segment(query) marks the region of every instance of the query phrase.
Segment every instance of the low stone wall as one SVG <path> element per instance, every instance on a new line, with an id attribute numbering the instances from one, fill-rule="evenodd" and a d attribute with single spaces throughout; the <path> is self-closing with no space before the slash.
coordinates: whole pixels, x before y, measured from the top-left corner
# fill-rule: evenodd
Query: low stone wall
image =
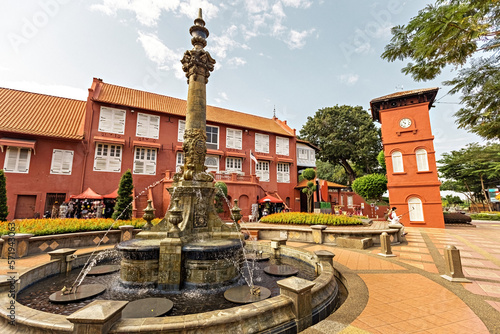
<path id="1" fill-rule="evenodd" d="M 392 228 L 386 228 L 346 227 L 343 229 L 329 229 L 322 225 L 306 226 L 302 227 L 281 225 L 279 226 L 252 223 L 247 227 L 242 223 L 242 231 L 254 235 L 258 234 L 258 240 L 270 240 L 278 238 L 287 240 L 291 242 L 298 242 L 324 244 L 336 246 L 338 238 L 346 238 L 350 237 L 365 238 L 371 238 L 374 246 L 381 246 L 380 236 L 384 231 L 390 236 L 391 244 L 399 244 L 398 234 L 399 230 Z M 321 228 L 323 226 L 326 228 Z"/>
<path id="2" fill-rule="evenodd" d="M 131 226 L 120 226 L 120 230 L 100 231 L 80 232 L 40 236 L 33 236 L 23 239 L 23 252 L 13 258 L 18 258 L 36 254 L 45 253 L 58 249 L 65 248 L 76 248 L 93 246 L 97 246 L 102 238 L 101 245 L 112 245 L 124 241 L 132 239 L 142 229 L 135 229 Z M 2 258 L 7 258 L 8 252 L 6 248 L 9 246 L 7 241 L 10 237 L 5 235 L 1 239 Z M 21 234 L 15 236 L 16 238 Z"/>
<path id="3" fill-rule="evenodd" d="M 301 330 L 301 319 L 296 318 L 296 306 L 291 298 L 282 295 L 255 303 L 228 309 L 190 315 L 158 318 L 138 319 L 121 319 L 121 309 L 117 309 L 112 319 L 119 319 L 112 325 L 108 333 L 150 333 L 171 331 L 177 333 L 199 332 L 210 333 L 220 332 L 225 334 L 230 332 L 237 333 L 259 330 L 268 333 L 295 333 Z M 11 285 L 9 281 L 0 281 L 0 327 L 5 328 L 2 333 L 16 332 L 37 333 L 78 333 L 76 323 L 69 322 L 79 310 L 71 316 L 56 315 L 31 309 L 15 302 L 15 320 L 16 326 L 8 326 L 9 306 L 13 300 L 9 293 Z M 291 256 L 317 267 L 322 272 L 314 282 L 314 286 L 311 292 L 312 319 L 314 323 L 323 319 L 331 313 L 337 284 L 335 280 L 335 271 L 328 262 L 319 260 L 315 254 L 305 251 L 285 246 L 281 246 L 280 252 L 282 256 Z M 49 276 L 57 274 L 60 269 L 59 261 L 54 260 L 50 262 L 33 268 L 21 275 L 18 288 L 21 289 Z M 73 266 L 82 266 L 86 261 L 89 254 L 79 256 L 73 261 Z M 269 244 L 258 243 L 254 246 L 266 253 L 274 253 Z M 89 321 L 96 322 L 91 314 Z M 99 306 L 100 301 L 94 301 L 95 305 Z"/>

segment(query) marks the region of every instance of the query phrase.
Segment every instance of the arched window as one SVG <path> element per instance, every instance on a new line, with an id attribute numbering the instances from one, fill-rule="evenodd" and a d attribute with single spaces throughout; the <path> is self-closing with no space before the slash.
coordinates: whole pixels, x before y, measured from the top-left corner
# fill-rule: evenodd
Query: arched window
<path id="1" fill-rule="evenodd" d="M 410 221 L 424 221 L 422 202 L 419 198 L 415 197 L 413 197 L 408 200 L 408 205 L 409 215 Z"/>
<path id="2" fill-rule="evenodd" d="M 401 152 L 399 151 L 394 151 L 392 154 L 393 172 L 396 173 L 400 172 L 404 172 L 403 161 L 403 157 Z"/>
<path id="3" fill-rule="evenodd" d="M 427 152 L 425 149 L 417 149 L 416 152 L 417 170 L 420 171 L 429 171 L 429 167 L 428 163 Z"/>

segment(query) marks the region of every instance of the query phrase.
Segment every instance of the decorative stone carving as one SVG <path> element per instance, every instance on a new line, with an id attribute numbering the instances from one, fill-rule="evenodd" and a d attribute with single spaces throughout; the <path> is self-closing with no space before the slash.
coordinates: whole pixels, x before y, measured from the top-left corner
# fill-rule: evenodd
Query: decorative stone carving
<path id="1" fill-rule="evenodd" d="M 199 75 L 205 77 L 205 83 L 208 83 L 208 77 L 210 76 L 210 72 L 214 70 L 214 66 L 216 62 L 211 56 L 210 53 L 202 49 L 194 49 L 185 51 L 184 55 L 181 61 L 183 70 L 186 74 L 187 80 L 189 85 L 189 79 L 193 74 L 196 81 Z"/>

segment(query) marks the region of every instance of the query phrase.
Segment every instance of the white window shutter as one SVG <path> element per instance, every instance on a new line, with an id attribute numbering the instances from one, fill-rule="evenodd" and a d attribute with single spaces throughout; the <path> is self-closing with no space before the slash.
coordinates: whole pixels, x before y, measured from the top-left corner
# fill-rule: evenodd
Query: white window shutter
<path id="1" fill-rule="evenodd" d="M 144 172 L 144 161 L 140 160 L 135 160 L 134 163 L 134 173 L 137 174 L 143 174 Z"/>
<path id="2" fill-rule="evenodd" d="M 58 150 L 54 149 L 53 152 L 51 166 L 51 173 L 56 174 L 57 174 L 61 173 L 62 169 L 63 160 L 63 156 L 64 154 L 62 150 Z"/>
<path id="3" fill-rule="evenodd" d="M 229 148 L 234 148 L 234 130 L 232 129 L 227 128 L 226 131 L 226 147 Z"/>
<path id="4" fill-rule="evenodd" d="M 242 131 L 240 130 L 235 130 L 234 133 L 234 144 L 235 142 L 234 148 L 242 150 Z"/>
<path id="5" fill-rule="evenodd" d="M 124 134 L 125 120 L 125 111 L 123 110 L 114 110 L 113 130 L 112 133 Z"/>
<path id="6" fill-rule="evenodd" d="M 140 137 L 148 137 L 148 133 L 149 123 L 148 115 L 140 113 L 138 113 L 137 120 L 137 126 L 136 135 Z"/>
<path id="7" fill-rule="evenodd" d="M 121 159 L 116 157 L 114 158 L 110 158 L 109 161 L 109 171 L 118 172 L 120 172 L 121 168 Z"/>
<path id="8" fill-rule="evenodd" d="M 30 150 L 29 149 L 21 148 L 19 154 L 18 166 L 17 171 L 23 173 L 29 172 L 28 171 L 28 167 Z"/>
<path id="9" fill-rule="evenodd" d="M 72 170 L 72 165 L 74 153 L 73 151 L 64 151 L 63 158 L 62 156 L 62 161 L 61 172 L 64 174 L 71 174 Z"/>
<path id="10" fill-rule="evenodd" d="M 158 116 L 150 115 L 150 120 L 149 124 L 150 134 L 151 138 L 158 139 L 159 137 L 160 120 L 160 116 Z"/>
<path id="11" fill-rule="evenodd" d="M 113 115 L 113 111 L 107 108 L 103 107 L 101 107 L 99 121 L 99 125 L 98 130 L 102 132 L 110 132 L 112 129 Z"/>
<path id="12" fill-rule="evenodd" d="M 185 121 L 181 120 L 179 120 L 178 129 L 178 140 L 179 142 L 183 142 L 184 140 L 185 125 Z"/>
<path id="13" fill-rule="evenodd" d="M 276 137 L 276 154 L 282 155 L 282 138 L 280 137 Z"/>
<path id="14" fill-rule="evenodd" d="M 288 156 L 289 154 L 289 138 L 284 138 L 283 152 L 283 156 L 284 155 Z"/>
<path id="15" fill-rule="evenodd" d="M 99 171 L 105 171 L 107 167 L 107 159 L 102 157 L 97 156 L 95 157 L 94 170 Z"/>

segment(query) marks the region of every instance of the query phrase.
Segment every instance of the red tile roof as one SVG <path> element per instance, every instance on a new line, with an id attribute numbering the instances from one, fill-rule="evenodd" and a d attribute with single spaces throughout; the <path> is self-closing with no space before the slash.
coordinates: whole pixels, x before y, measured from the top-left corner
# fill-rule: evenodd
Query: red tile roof
<path id="1" fill-rule="evenodd" d="M 72 139 L 83 139 L 83 124 L 85 112 L 86 101 L 82 101 L 10 89 L 4 88 L 0 88 L 0 131 Z"/>
<path id="2" fill-rule="evenodd" d="M 333 182 L 327 181 L 328 188 L 347 188 L 347 186 L 339 184 Z M 300 182 L 299 182 L 295 188 L 303 188 L 307 187 L 307 183 L 310 181 L 304 179 Z"/>
<path id="3" fill-rule="evenodd" d="M 94 101 L 125 106 L 158 112 L 177 115 L 186 117 L 186 100 L 179 99 L 167 96 L 109 84 L 103 82 L 99 82 L 95 90 Z M 266 118 L 226 109 L 211 106 L 207 106 L 207 121 L 213 123 L 219 123 L 242 128 L 253 129 L 260 131 L 273 133 L 285 136 L 295 136 L 294 131 L 283 122 L 278 123 L 277 121 L 271 118 Z"/>
<path id="4" fill-rule="evenodd" d="M 398 92 L 387 95 L 371 100 L 370 103 L 378 102 L 398 98 L 404 97 L 406 96 L 417 95 L 438 90 L 440 88 L 424 88 L 422 89 L 418 89 Z"/>

